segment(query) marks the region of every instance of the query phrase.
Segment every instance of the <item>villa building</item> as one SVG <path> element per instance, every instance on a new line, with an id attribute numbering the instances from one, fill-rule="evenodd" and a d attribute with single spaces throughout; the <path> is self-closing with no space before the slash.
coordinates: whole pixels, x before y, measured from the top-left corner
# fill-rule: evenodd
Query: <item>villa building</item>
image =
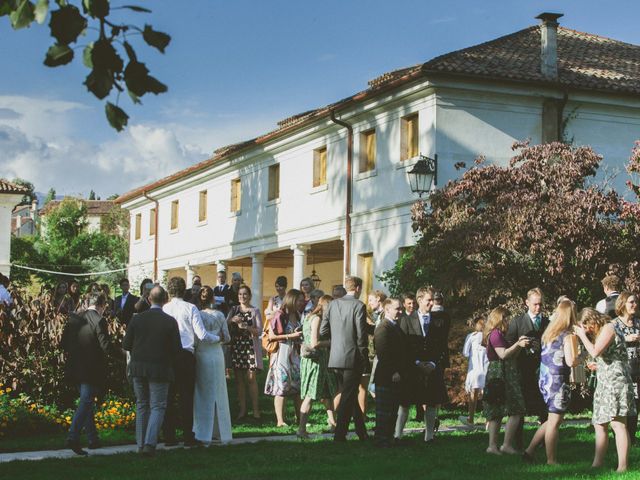
<path id="1" fill-rule="evenodd" d="M 393 267 L 402 251 L 415 243 L 409 208 L 418 198 L 411 192 L 407 173 L 422 155 L 438 158 L 438 186 L 457 176 L 456 162 L 470 164 L 481 154 L 493 163 L 506 164 L 512 155 L 512 142 L 529 138 L 533 144 L 559 140 L 593 147 L 611 167 L 622 168 L 640 131 L 640 47 L 558 26 L 558 14 L 541 14 L 540 24 L 473 47 L 442 55 L 427 62 L 381 75 L 369 82 L 368 88 L 341 101 L 282 120 L 275 130 L 251 140 L 217 150 L 210 159 L 122 195 L 116 201 L 130 212 L 130 249 L 129 276 L 133 282 L 143 277 L 184 276 L 188 284 L 196 272 L 205 284 L 215 285 L 215 270 L 239 271 L 252 287 L 256 304 L 272 295 L 275 276 L 286 274 L 291 288 L 314 270 L 321 280 L 320 288 L 329 291 L 349 272 L 363 277 L 366 290 L 383 287 L 375 275 Z"/>

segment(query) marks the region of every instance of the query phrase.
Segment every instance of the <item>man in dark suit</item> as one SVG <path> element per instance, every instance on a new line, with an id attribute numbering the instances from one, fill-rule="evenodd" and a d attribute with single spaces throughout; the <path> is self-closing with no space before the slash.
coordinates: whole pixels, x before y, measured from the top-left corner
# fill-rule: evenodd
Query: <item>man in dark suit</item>
<path id="1" fill-rule="evenodd" d="M 348 293 L 343 297 L 332 301 L 324 313 L 320 328 L 320 336 L 331 337 L 331 347 L 328 367 L 335 370 L 341 395 L 337 411 L 337 424 L 334 436 L 334 441 L 345 441 L 350 421 L 353 416 L 357 436 L 362 440 L 368 439 L 363 414 L 358 405 L 357 399 L 359 386 L 363 372 L 368 369 L 368 350 L 367 317 L 366 306 L 358 299 L 362 289 L 362 279 L 349 275 L 345 280 L 344 286 Z"/>
<path id="2" fill-rule="evenodd" d="M 199 293 L 202 288 L 202 281 L 200 275 L 195 275 L 193 278 L 191 287 L 186 290 L 185 289 L 184 300 L 195 305 L 199 308 L 200 307 L 199 303 L 200 303 Z"/>
<path id="3" fill-rule="evenodd" d="M 411 386 L 399 409 L 395 437 L 400 439 L 408 417 L 408 406 L 412 403 L 416 402 L 425 406 L 424 420 L 425 424 L 425 435 L 424 439 L 428 444 L 433 443 L 438 409 L 441 404 L 448 402 L 448 395 L 444 380 L 443 372 L 447 362 L 449 323 L 444 312 L 440 311 L 432 312 L 434 301 L 435 290 L 431 287 L 424 287 L 417 290 L 416 297 L 418 308 L 410 315 L 401 317 L 400 328 L 408 337 L 409 350 L 413 364 Z"/>
<path id="4" fill-rule="evenodd" d="M 374 375 L 374 381 L 376 388 L 376 420 L 375 437 L 376 445 L 382 447 L 391 446 L 401 397 L 402 382 L 407 382 L 406 373 L 409 369 L 410 361 L 407 352 L 407 337 L 397 324 L 402 314 L 402 307 L 398 298 L 386 298 L 382 304 L 382 318 L 375 330 L 374 343 L 377 356 L 377 365 Z"/>
<path id="5" fill-rule="evenodd" d="M 154 456 L 159 432 L 164 420 L 170 383 L 174 381 L 173 361 L 182 350 L 182 345 L 178 325 L 173 317 L 163 312 L 162 307 L 165 302 L 165 290 L 160 286 L 156 286 L 151 289 L 148 298 L 151 304 L 150 309 L 134 316 L 128 326 L 123 342 L 123 348 L 132 353 L 129 367 L 137 402 L 136 437 L 139 453 L 145 456 Z"/>
<path id="6" fill-rule="evenodd" d="M 515 344 L 522 335 L 531 338 L 529 347 L 520 351 L 517 355 L 517 365 L 521 378 L 521 385 L 526 407 L 526 414 L 531 415 L 537 415 L 542 423 L 547 419 L 547 409 L 538 385 L 541 356 L 541 337 L 549 322 L 549 318 L 542 314 L 543 294 L 539 288 L 532 288 L 527 294 L 526 302 L 527 311 L 511 320 L 506 336 L 507 341 L 511 344 Z M 516 434 L 516 446 L 520 449 L 523 445 L 523 435 L 524 415 Z"/>
<path id="7" fill-rule="evenodd" d="M 214 293 L 214 298 L 216 309 L 220 310 L 225 316 L 228 314 L 230 301 L 231 286 L 227 284 L 226 271 L 222 270 L 222 271 L 217 272 L 217 284 L 213 291 Z"/>
<path id="8" fill-rule="evenodd" d="M 99 441 L 94 419 L 94 399 L 104 389 L 105 379 L 107 375 L 107 355 L 111 349 L 110 341 L 106 322 L 102 315 L 106 307 L 106 296 L 100 290 L 93 290 L 87 295 L 88 309 L 79 314 L 71 313 L 62 335 L 61 344 L 66 355 L 65 372 L 68 381 L 79 387 L 80 399 L 71 424 L 65 445 L 78 455 L 88 455 L 80 446 L 80 435 L 83 427 L 87 433 L 90 449 L 99 448 Z"/>
<path id="9" fill-rule="evenodd" d="M 120 280 L 119 285 L 122 292 L 122 295 L 117 296 L 114 301 L 115 315 L 126 327 L 135 312 L 135 306 L 139 299 L 140 298 L 129 292 L 130 284 L 128 279 L 124 278 Z"/>

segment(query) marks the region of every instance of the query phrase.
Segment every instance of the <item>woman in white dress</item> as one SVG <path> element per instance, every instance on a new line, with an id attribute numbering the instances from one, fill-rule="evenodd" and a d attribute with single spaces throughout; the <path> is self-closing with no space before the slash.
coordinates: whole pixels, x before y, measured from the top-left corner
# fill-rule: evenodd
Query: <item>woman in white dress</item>
<path id="1" fill-rule="evenodd" d="M 482 344 L 482 340 L 485 321 L 483 317 L 478 317 L 472 323 L 475 330 L 466 337 L 462 353 L 468 360 L 468 370 L 465 382 L 465 389 L 469 396 L 468 412 L 468 416 L 461 416 L 460 419 L 464 424 L 470 426 L 474 425 L 474 418 L 479 397 L 485 386 L 485 380 L 489 363 L 486 353 L 486 349 Z"/>
<path id="2" fill-rule="evenodd" d="M 222 343 L 229 341 L 230 337 L 226 320 L 223 313 L 213 308 L 213 290 L 208 286 L 204 286 L 200 293 L 200 298 L 203 309 L 200 313 L 206 330 L 220 337 L 221 341 L 216 343 L 205 343 L 196 341 L 195 353 L 196 363 L 196 379 L 194 397 L 194 417 L 193 428 L 196 439 L 206 444 L 210 443 L 214 438 L 222 443 L 229 443 L 232 438 L 232 431 L 225 373 L 225 363 Z"/>

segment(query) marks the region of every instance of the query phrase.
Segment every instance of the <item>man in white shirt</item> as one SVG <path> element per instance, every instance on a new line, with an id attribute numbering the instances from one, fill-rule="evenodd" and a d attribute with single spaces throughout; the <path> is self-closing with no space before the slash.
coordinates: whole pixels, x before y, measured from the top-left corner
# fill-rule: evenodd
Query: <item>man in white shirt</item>
<path id="1" fill-rule="evenodd" d="M 606 298 L 600 300 L 595 307 L 598 312 L 609 315 L 612 319 L 616 317 L 615 308 L 615 304 L 621 288 L 621 282 L 619 277 L 615 275 L 606 275 L 601 282 Z"/>
<path id="2" fill-rule="evenodd" d="M 200 313 L 196 306 L 182 299 L 187 287 L 183 278 L 174 277 L 169 280 L 167 291 L 169 295 L 169 302 L 163 306 L 163 311 L 173 317 L 177 322 L 182 345 L 182 350 L 176 357 L 174 368 L 175 372 L 175 381 L 170 388 L 169 397 L 163 430 L 165 445 L 177 444 L 175 430 L 178 423 L 178 413 L 175 407 L 175 396 L 179 396 L 179 406 L 185 446 L 195 446 L 199 443 L 195 439 L 193 431 L 193 402 L 195 382 L 195 358 L 194 354 L 195 338 L 203 342 L 220 342 L 219 336 L 208 332 L 204 327 Z"/>
<path id="3" fill-rule="evenodd" d="M 12 305 L 13 300 L 10 294 L 7 289 L 9 284 L 9 278 L 0 273 L 0 303 L 4 303 L 8 306 Z"/>

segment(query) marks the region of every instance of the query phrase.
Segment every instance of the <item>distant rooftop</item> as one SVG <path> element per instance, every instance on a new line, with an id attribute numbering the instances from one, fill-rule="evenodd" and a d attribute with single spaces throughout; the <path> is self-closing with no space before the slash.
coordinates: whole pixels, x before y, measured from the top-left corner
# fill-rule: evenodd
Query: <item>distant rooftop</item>
<path id="1" fill-rule="evenodd" d="M 72 197 L 66 197 L 69 198 L 73 198 L 84 203 L 87 207 L 87 215 L 89 216 L 104 215 L 110 212 L 116 204 L 114 201 L 108 200 L 88 200 Z M 51 210 L 56 208 L 63 200 L 53 200 L 49 202 L 41 209 L 40 214 L 46 216 Z"/>
<path id="2" fill-rule="evenodd" d="M 28 193 L 29 189 L 19 184 L 12 183 L 7 180 L 0 178 L 0 194 L 23 194 Z"/>

